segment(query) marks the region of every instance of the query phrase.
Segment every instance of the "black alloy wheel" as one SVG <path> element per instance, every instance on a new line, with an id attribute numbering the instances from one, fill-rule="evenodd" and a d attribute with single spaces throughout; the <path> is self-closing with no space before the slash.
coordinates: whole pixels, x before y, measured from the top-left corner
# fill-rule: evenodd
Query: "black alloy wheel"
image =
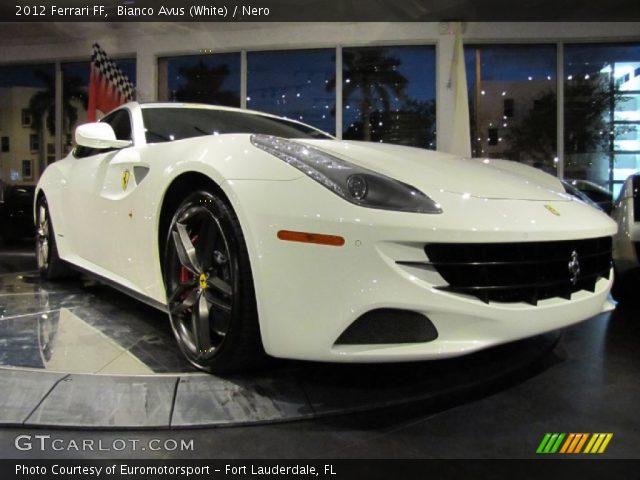
<path id="1" fill-rule="evenodd" d="M 206 191 L 199 191 L 186 198 L 174 215 L 169 228 L 164 257 L 164 278 L 172 330 L 181 350 L 191 364 L 202 370 L 220 373 L 252 367 L 264 355 L 260 339 L 253 284 L 247 250 L 238 220 L 231 208 L 220 198 Z"/>

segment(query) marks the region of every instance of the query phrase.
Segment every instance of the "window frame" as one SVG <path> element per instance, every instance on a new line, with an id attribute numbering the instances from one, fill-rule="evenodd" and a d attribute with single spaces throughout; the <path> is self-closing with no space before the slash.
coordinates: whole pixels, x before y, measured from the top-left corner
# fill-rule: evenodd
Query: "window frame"
<path id="1" fill-rule="evenodd" d="M 33 124 L 33 120 L 31 112 L 28 108 L 22 108 L 21 111 L 21 123 L 23 128 L 31 128 L 32 124 Z"/>
<path id="2" fill-rule="evenodd" d="M 21 161 L 21 178 L 24 180 L 33 180 L 33 160 L 29 159 L 24 159 L 22 160 Z M 29 175 L 25 175 L 25 167 L 29 167 L 28 168 Z"/>
<path id="3" fill-rule="evenodd" d="M 30 133 L 29 136 L 29 148 L 30 152 L 35 153 L 40 152 L 41 145 L 40 136 L 38 133 Z"/>

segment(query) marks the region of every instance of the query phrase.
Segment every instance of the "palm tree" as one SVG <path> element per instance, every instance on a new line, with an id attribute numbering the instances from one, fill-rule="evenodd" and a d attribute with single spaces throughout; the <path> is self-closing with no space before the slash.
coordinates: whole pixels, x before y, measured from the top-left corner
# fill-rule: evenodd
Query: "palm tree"
<path id="1" fill-rule="evenodd" d="M 45 86 L 31 97 L 28 108 L 32 118 L 31 128 L 40 138 L 40 147 L 39 170 L 40 174 L 44 169 L 44 147 L 44 136 L 45 126 L 51 135 L 55 135 L 55 80 L 54 76 L 45 71 L 38 69 L 33 73 Z M 87 100 L 86 84 L 84 85 L 82 79 L 76 76 L 63 76 L 62 95 L 62 103 L 63 121 L 62 130 L 63 134 L 68 133 L 78 119 L 78 111 L 74 103 L 79 102 L 86 110 Z"/>
<path id="2" fill-rule="evenodd" d="M 577 166 L 568 159 L 572 156 L 585 161 L 584 155 L 600 153 L 609 155 L 609 171 L 612 176 L 615 158 L 613 147 L 613 142 L 616 136 L 628 133 L 633 126 L 613 126 L 611 115 L 630 97 L 625 97 L 618 87 L 608 78 L 593 72 L 588 79 L 576 78 L 566 84 L 564 95 L 565 102 L 564 117 L 564 147 L 566 156 L 565 171 L 574 170 Z M 533 105 L 519 123 L 514 124 L 506 139 L 509 149 L 507 153 L 510 159 L 522 161 L 526 158 L 535 165 L 539 165 L 555 174 L 555 165 L 552 160 L 557 154 L 556 138 L 557 124 L 557 99 L 555 91 L 547 90 L 534 99 Z M 581 165 L 581 169 L 586 169 L 586 165 Z"/>
<path id="3" fill-rule="evenodd" d="M 186 82 L 178 88 L 173 98 L 178 101 L 205 103 L 210 103 L 228 106 L 240 106 L 240 101 L 239 97 L 235 92 L 228 90 L 221 90 L 222 85 L 226 79 L 230 72 L 227 65 L 214 66 L 209 67 L 201 59 L 196 65 L 180 68 L 179 72 L 181 76 L 185 77 Z"/>
<path id="4" fill-rule="evenodd" d="M 384 113 L 390 111 L 390 99 L 391 95 L 406 100 L 406 89 L 408 81 L 398 70 L 401 61 L 395 57 L 387 56 L 384 48 L 369 47 L 343 51 L 343 102 L 347 103 L 350 98 L 359 94 L 359 109 L 363 133 L 363 138 L 366 142 L 371 140 L 371 116 L 377 108 Z M 332 92 L 335 88 L 335 77 L 327 83 L 326 90 Z"/>

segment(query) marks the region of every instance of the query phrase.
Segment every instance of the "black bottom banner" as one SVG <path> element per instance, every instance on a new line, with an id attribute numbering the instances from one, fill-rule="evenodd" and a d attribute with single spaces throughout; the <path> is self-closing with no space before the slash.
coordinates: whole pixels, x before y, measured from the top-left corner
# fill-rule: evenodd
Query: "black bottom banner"
<path id="1" fill-rule="evenodd" d="M 577 459 L 555 460 L 547 459 L 513 460 L 370 460 L 363 459 L 315 460 L 117 460 L 0 460 L 0 478 L 5 479 L 139 479 L 186 478 L 196 480 L 223 478 L 230 479 L 259 478 L 288 478 L 365 479 L 382 479 L 393 480 L 462 478 L 467 479 L 500 479 L 504 478 L 525 479 L 577 478 L 583 479 L 627 479 L 640 478 L 640 460 L 615 460 Z"/>

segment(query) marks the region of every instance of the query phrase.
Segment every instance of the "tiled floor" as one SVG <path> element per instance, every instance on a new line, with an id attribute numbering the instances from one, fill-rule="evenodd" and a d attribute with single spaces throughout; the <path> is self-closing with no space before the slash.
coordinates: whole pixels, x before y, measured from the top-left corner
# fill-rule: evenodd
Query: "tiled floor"
<path id="1" fill-rule="evenodd" d="M 108 287 L 84 284 L 79 280 L 48 284 L 40 281 L 36 271 L 0 274 L 0 366 L 39 368 L 54 371 L 84 373 L 143 374 L 194 371 L 176 348 L 166 315 L 131 299 Z"/>

